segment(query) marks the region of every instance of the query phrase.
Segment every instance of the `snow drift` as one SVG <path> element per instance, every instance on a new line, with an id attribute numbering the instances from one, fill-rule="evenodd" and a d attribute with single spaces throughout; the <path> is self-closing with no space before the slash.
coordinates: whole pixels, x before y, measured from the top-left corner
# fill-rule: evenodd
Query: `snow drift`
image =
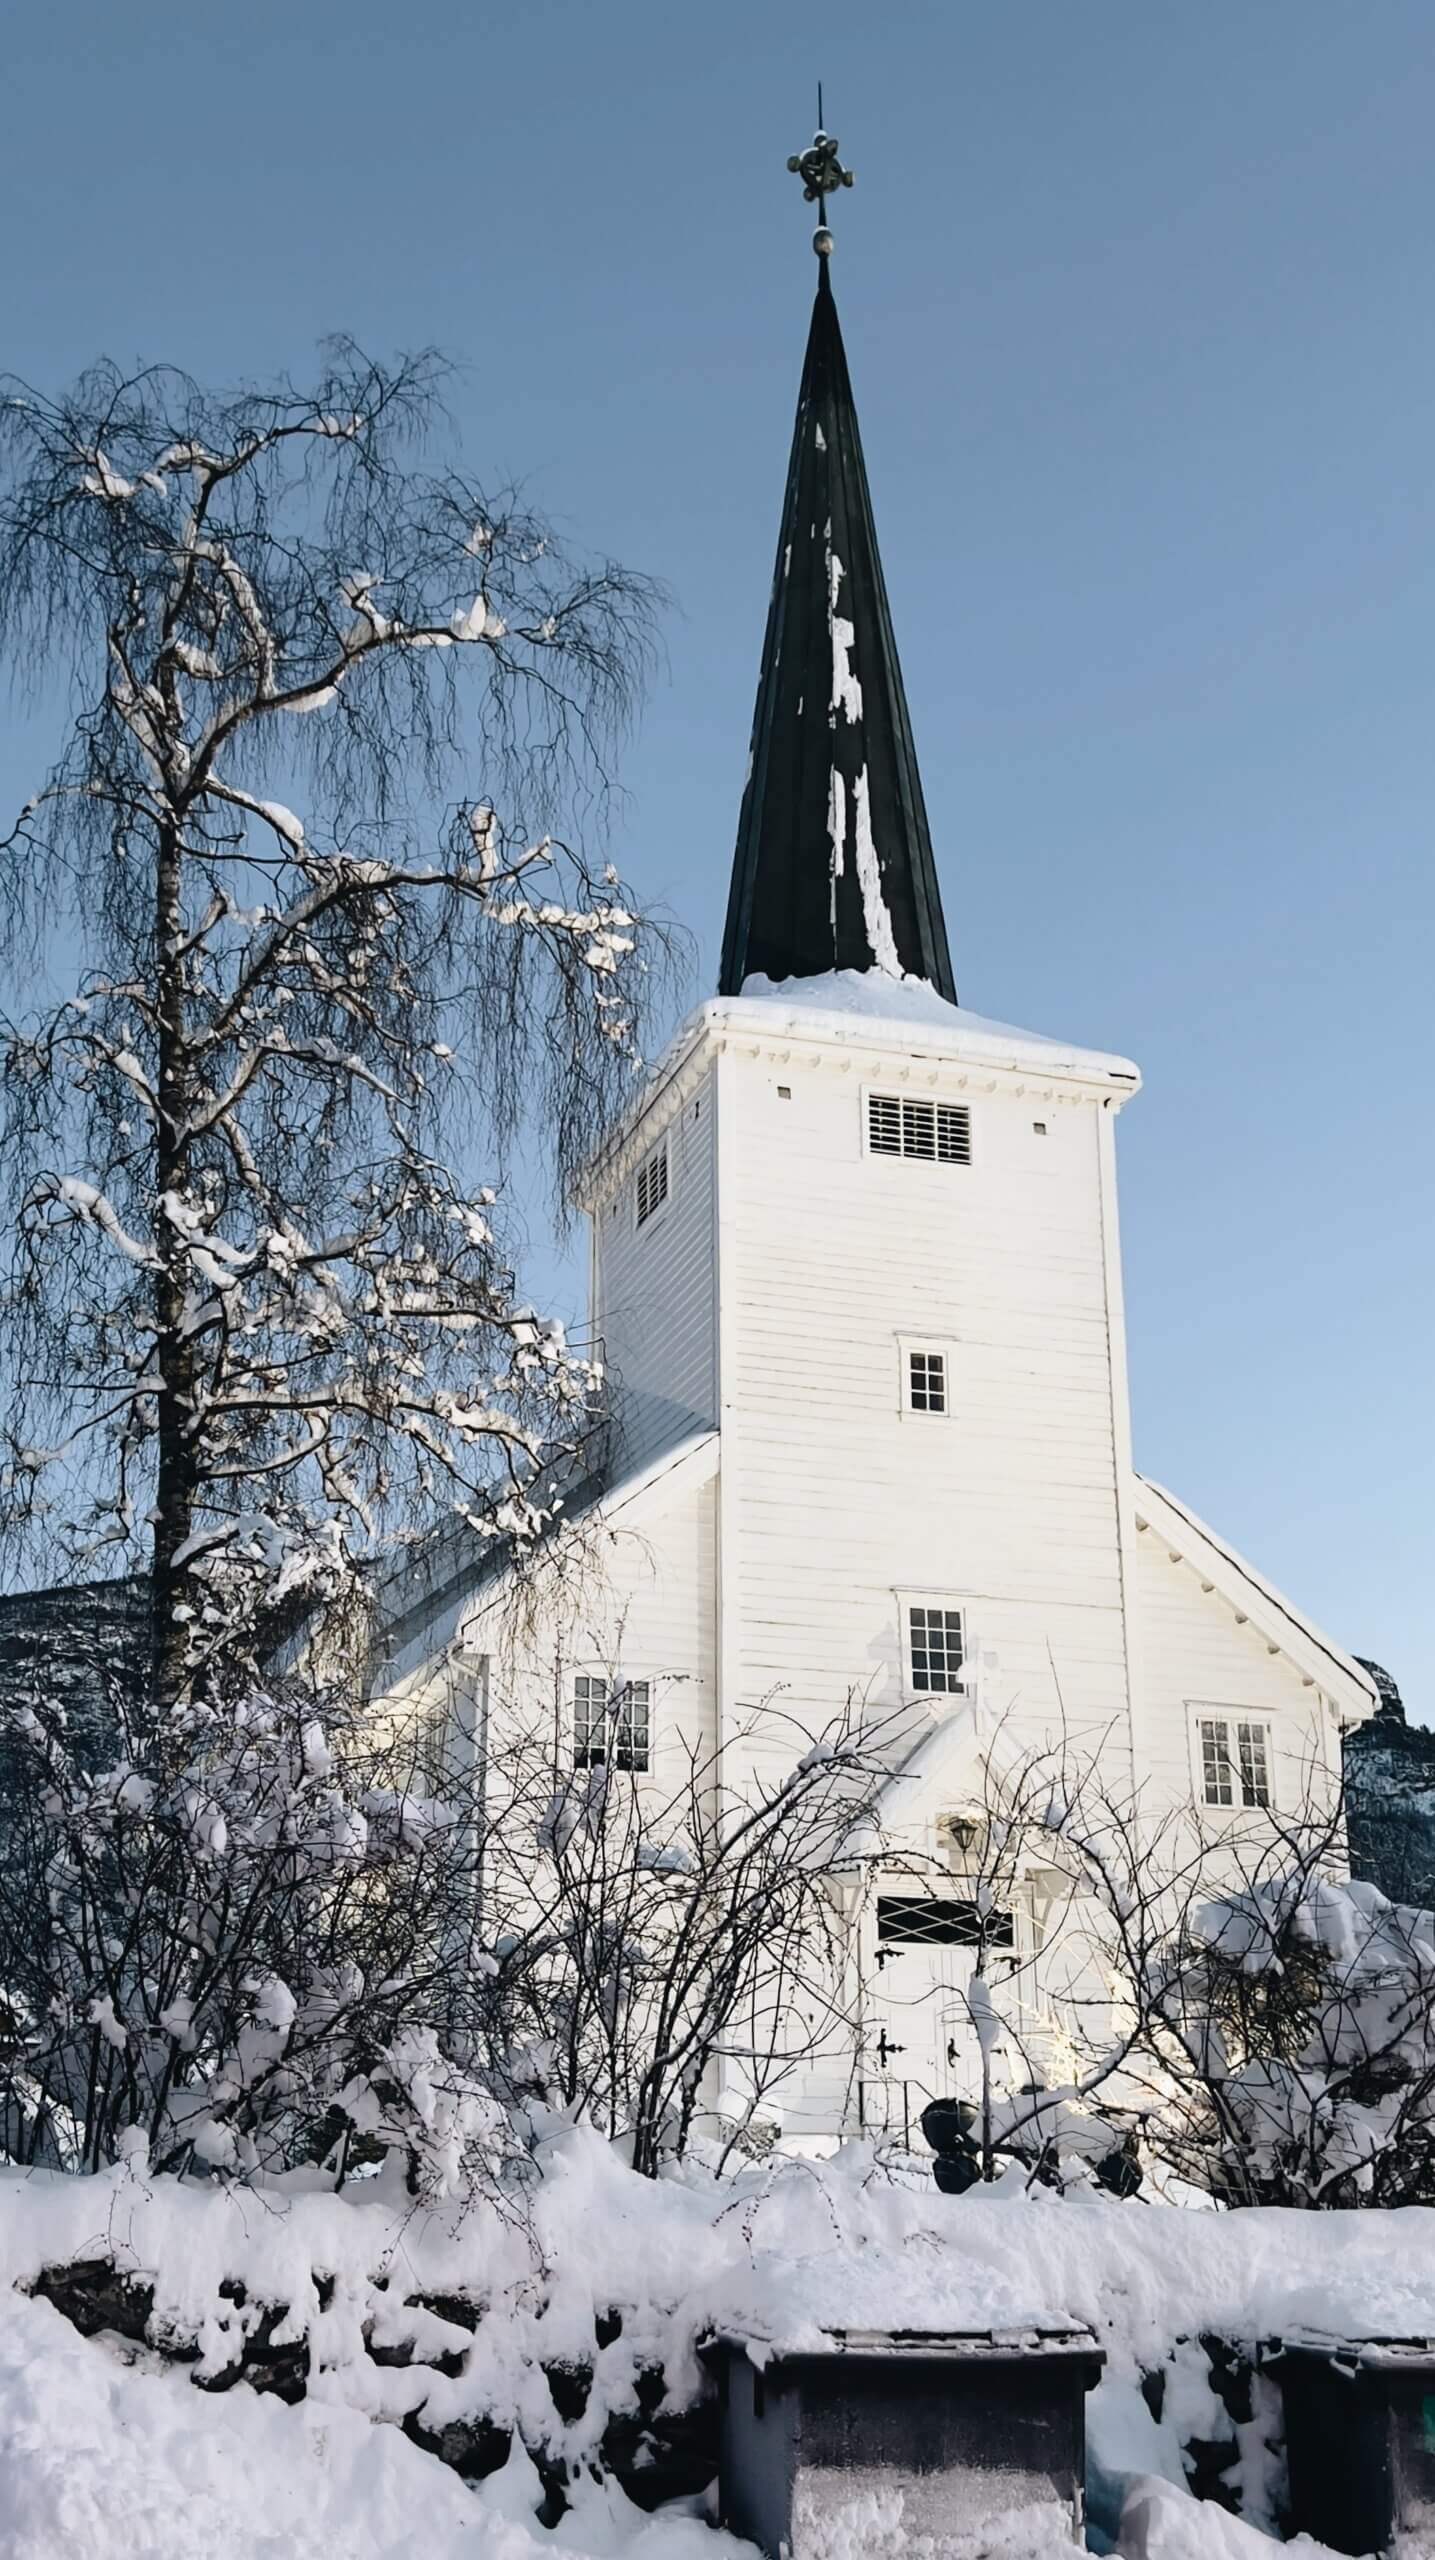
<path id="1" fill-rule="evenodd" d="M 1182 2445 L 1202 2440 L 1251 2524 L 1269 2525 L 1279 2487 L 1269 2406 L 1243 2426 L 1221 2407 L 1199 2339 L 1247 2344 L 1282 2333 L 1435 2333 L 1435 2211 L 1324 2215 L 1254 2210 L 1227 2215 L 1007 2185 L 958 2199 L 938 2195 L 916 2163 L 883 2163 L 861 2145 L 822 2165 L 779 2158 L 719 2183 L 698 2164 L 647 2182 L 593 2133 L 569 2127 L 545 2144 L 541 2174 L 524 2195 L 419 2208 L 381 2176 L 336 2194 L 292 2178 L 260 2189 L 151 2177 L 141 2157 L 95 2179 L 0 2174 L 0 2414 L 13 2486 L 0 2559 L 85 2547 L 98 2559 L 193 2548 L 134 2521 L 163 2473 L 211 2511 L 199 2544 L 212 2553 L 393 2552 L 421 2494 L 436 2555 L 468 2546 L 478 2518 L 512 2560 L 566 2502 L 558 2537 L 571 2549 L 719 2552 L 690 2509 L 647 2524 L 616 2483 L 610 2447 L 623 2434 L 629 2486 L 665 2486 L 663 2422 L 699 2400 L 698 2340 L 712 2327 L 742 2328 L 760 2353 L 809 2341 L 828 2323 L 987 2329 L 1080 2320 L 1096 2330 L 1109 2360 L 1089 2413 L 1097 2503 L 1113 2525 L 1143 2476 L 1166 2480 L 1169 2498 L 1144 2497 L 1131 2549 L 1160 2553 L 1219 2514 L 1189 2507 Z M 86 2341 L 32 2287 L 64 2298 L 66 2278 L 108 2270 Z M 421 2446 L 456 2452 L 474 2488 Z M 243 2515 L 224 2507 L 237 2480 Z"/>

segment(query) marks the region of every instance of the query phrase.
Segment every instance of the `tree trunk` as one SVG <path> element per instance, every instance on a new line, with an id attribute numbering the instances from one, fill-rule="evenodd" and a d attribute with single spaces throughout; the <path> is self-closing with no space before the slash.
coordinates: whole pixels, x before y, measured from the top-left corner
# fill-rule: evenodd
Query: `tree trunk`
<path id="1" fill-rule="evenodd" d="M 181 821 L 176 816 L 161 829 L 156 874 L 156 948 L 159 1096 L 152 1233 L 160 1267 L 156 1275 L 154 1360 L 159 1382 L 156 1404 L 157 1449 L 151 1583 L 151 1646 L 155 1707 L 162 1712 L 184 1701 L 190 1690 L 188 1620 L 179 1609 L 193 1605 L 191 1577 L 185 1564 L 176 1560 L 192 1532 L 196 1476 L 194 1387 L 196 1359 L 183 1327 L 190 1278 L 183 1240 L 163 1207 L 168 1193 L 183 1190 L 189 1157 L 190 1078 L 184 1014 Z"/>

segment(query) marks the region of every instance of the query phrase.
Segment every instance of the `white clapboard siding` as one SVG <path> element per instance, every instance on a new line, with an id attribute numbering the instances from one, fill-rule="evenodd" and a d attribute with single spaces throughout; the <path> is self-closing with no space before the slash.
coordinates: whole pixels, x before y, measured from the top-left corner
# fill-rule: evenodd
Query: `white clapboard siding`
<path id="1" fill-rule="evenodd" d="M 597 1204 L 595 1213 L 593 1326 L 607 1370 L 619 1436 L 617 1463 L 622 1473 L 637 1468 L 715 1419 L 716 1279 L 714 1244 L 714 1118 L 710 1080 L 691 1093 L 642 1150 L 617 1188 Z M 637 1185 L 653 1144 L 667 1145 L 668 1195 L 640 1227 L 636 1220 Z"/>
<path id="2" fill-rule="evenodd" d="M 675 1495 L 642 1520 L 605 1538 L 592 1574 L 543 1600 L 521 1638 L 510 1634 L 497 1613 L 474 1618 L 469 1640 L 482 1649 L 491 1647 L 501 1666 L 495 1692 L 520 1711 L 531 1694 L 558 1695 L 564 1753 L 570 1736 L 573 1676 L 583 1671 L 651 1684 L 652 1773 L 655 1783 L 678 1785 L 695 1749 L 704 1758 L 717 1742 L 713 1681 L 715 1488 L 712 1481 Z"/>
<path id="3" fill-rule="evenodd" d="M 448 1713 L 451 1653 L 488 1664 L 490 1728 L 496 1748 L 541 1731 L 562 1760 L 570 1751 L 574 1676 L 581 1671 L 649 1681 L 652 1691 L 653 1783 L 677 1788 L 695 1755 L 705 1762 L 716 1745 L 715 1652 L 715 1484 L 710 1480 L 651 1503 L 632 1524 L 597 1530 L 592 1556 L 570 1564 L 564 1575 L 519 1596 L 504 1578 L 453 1613 L 448 1644 L 410 1671 L 385 1683 L 375 1701 L 375 1712 L 396 1723 Z"/>
<path id="4" fill-rule="evenodd" d="M 733 1696 L 748 1703 L 774 1690 L 817 1719 L 837 1711 L 854 1688 L 890 1699 L 904 1687 L 899 1594 L 951 1594 L 999 1658 L 990 1689 L 1035 1734 L 1068 1719 L 1127 1728 L 1112 1354 L 1119 1311 L 1109 1307 L 1099 1097 L 1043 1106 L 1005 1085 L 968 1094 L 939 1079 L 921 1091 L 970 1103 L 972 1164 L 938 1165 L 872 1154 L 863 1147 L 864 1091 L 886 1083 L 876 1056 L 845 1070 L 734 1056 L 721 1087 L 724 1502 L 723 1598 Z M 949 1413 L 940 1419 L 903 1412 L 899 1345 L 926 1337 L 947 1350 Z"/>
<path id="5" fill-rule="evenodd" d="M 1191 1803 L 1196 1788 L 1190 1738 L 1194 1705 L 1250 1713 L 1271 1719 L 1278 1803 L 1285 1812 L 1295 1811 L 1314 1778 L 1333 1788 L 1339 1765 L 1338 1733 L 1323 1692 L 1248 1619 L 1238 1616 L 1230 1596 L 1202 1586 L 1202 1579 L 1151 1530 L 1138 1534 L 1132 1579 L 1133 1642 L 1140 1671 L 1137 1705 L 1137 1746 L 1143 1777 L 1154 1802 Z"/>

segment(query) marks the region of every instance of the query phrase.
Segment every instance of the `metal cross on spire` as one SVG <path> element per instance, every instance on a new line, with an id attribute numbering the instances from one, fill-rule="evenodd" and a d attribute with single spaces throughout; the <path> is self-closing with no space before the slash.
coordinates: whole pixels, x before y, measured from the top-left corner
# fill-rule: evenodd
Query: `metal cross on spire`
<path id="1" fill-rule="evenodd" d="M 819 257 L 830 257 L 833 244 L 826 217 L 826 195 L 854 183 L 854 174 L 840 162 L 838 139 L 823 129 L 822 89 L 818 86 L 818 128 L 810 145 L 804 152 L 788 157 L 788 170 L 802 178 L 805 200 L 819 205 L 819 226 L 814 235 L 813 246 Z"/>

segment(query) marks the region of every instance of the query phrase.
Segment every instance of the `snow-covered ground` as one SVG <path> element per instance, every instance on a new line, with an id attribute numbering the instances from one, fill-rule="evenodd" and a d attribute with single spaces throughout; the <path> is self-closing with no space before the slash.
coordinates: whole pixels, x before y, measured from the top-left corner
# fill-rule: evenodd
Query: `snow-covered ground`
<path id="1" fill-rule="evenodd" d="M 612 2485 L 581 2481 L 556 2532 L 536 2524 L 540 2479 L 527 2447 L 581 2466 L 613 2413 L 632 2407 L 637 2373 L 660 2363 L 679 2398 L 696 2386 L 694 2345 L 708 2327 L 739 2328 L 766 2348 L 810 2340 L 825 2324 L 982 2329 L 1081 2321 L 1094 2328 L 1109 2362 L 1088 2413 L 1097 2473 L 1112 2523 L 1126 2495 L 1122 2548 L 1142 2560 L 1246 2560 L 1272 2543 L 1183 2494 L 1180 2443 L 1222 2427 L 1199 2349 L 1172 2350 L 1205 2330 L 1248 2342 L 1282 2333 L 1435 2334 L 1435 2212 L 1228 2215 L 1012 2189 L 945 2199 L 910 2168 L 894 2174 L 861 2149 L 822 2165 L 780 2159 L 721 2186 L 695 2167 L 656 2184 L 638 2180 L 596 2135 L 569 2129 L 547 2146 L 546 2173 L 521 2212 L 483 2202 L 420 2212 L 373 2181 L 336 2195 L 151 2181 L 141 2161 L 94 2180 L 0 2175 L 0 2560 L 196 2560 L 329 2560 L 399 2560 L 422 2514 L 426 2560 L 480 2551 L 494 2560 L 531 2560 L 540 2547 L 651 2560 L 717 2560 L 740 2549 L 690 2511 L 645 2517 Z M 199 2349 L 188 2368 L 116 2339 L 85 2340 L 49 2303 L 21 2293 L 44 2268 L 102 2257 L 154 2289 L 149 2334 Z M 273 2305 L 288 2306 L 283 2337 L 309 2344 L 308 2398 L 294 2408 L 248 2389 L 196 2390 L 234 2367 L 243 2335 Z M 515 2430 L 508 2466 L 471 2488 L 399 2432 L 412 2410 L 430 2427 L 485 2413 Z M 1258 2521 L 1270 2491 L 1258 2427 L 1232 2438 L 1232 2459 Z M 591 2365 L 594 2385 L 581 2418 L 560 2420 L 542 2366 Z M 481 2309 L 472 2333 L 415 2297 L 462 2294 Z M 1164 2368 L 1168 2387 L 1160 2424 L 1140 2394 L 1139 2375 Z M 990 2560 L 1054 2547 L 1016 2537 L 982 2546 Z M 375 2364 L 365 2340 L 414 2356 L 412 2362 Z M 463 2370 L 441 2374 L 426 2357 L 458 2347 Z M 597 2345 L 596 2315 L 616 2312 L 622 2332 Z"/>
<path id="2" fill-rule="evenodd" d="M 102 2344 L 84 2341 L 50 2305 L 12 2294 L 0 2300 L 0 2560 L 297 2560 L 410 2560 L 420 2540 L 425 2560 L 541 2560 L 545 2552 L 584 2560 L 751 2560 L 750 2548 L 689 2514 L 643 2515 L 615 2489 L 592 2485 L 551 2533 L 533 2523 L 539 2484 L 530 2459 L 517 2447 L 504 2470 L 471 2489 L 391 2428 L 374 2425 L 350 2410 L 310 2401 L 294 2409 L 241 2387 L 218 2397 L 197 2392 L 183 2371 L 143 2354 L 130 2363 Z M 1268 2539 L 1157 2479 L 1132 2489 L 1120 2547 L 1133 2560 L 1257 2560 L 1275 2548 Z M 1050 2526 L 1013 2519 L 1008 2531 L 986 2531 L 972 2560 L 1059 2560 L 1072 2547 Z M 850 2560 L 899 2560 L 901 2530 L 867 2536 Z M 1300 2560 L 1322 2560 L 1316 2544 L 1285 2545 Z"/>
<path id="3" fill-rule="evenodd" d="M 651 2560 L 730 2560 L 748 2548 L 690 2516 L 645 2517 L 617 2492 L 593 2486 L 552 2534 L 534 2525 L 538 2475 L 519 2446 L 504 2469 L 473 2490 L 391 2427 L 373 2424 L 354 2410 L 311 2399 L 294 2409 L 242 2386 L 219 2396 L 196 2391 L 185 2371 L 141 2350 L 133 2363 L 104 2343 L 85 2341 L 48 2303 L 0 2295 L 0 2560 L 340 2560 L 441 2560 L 537 2560 L 540 2550 Z"/>

